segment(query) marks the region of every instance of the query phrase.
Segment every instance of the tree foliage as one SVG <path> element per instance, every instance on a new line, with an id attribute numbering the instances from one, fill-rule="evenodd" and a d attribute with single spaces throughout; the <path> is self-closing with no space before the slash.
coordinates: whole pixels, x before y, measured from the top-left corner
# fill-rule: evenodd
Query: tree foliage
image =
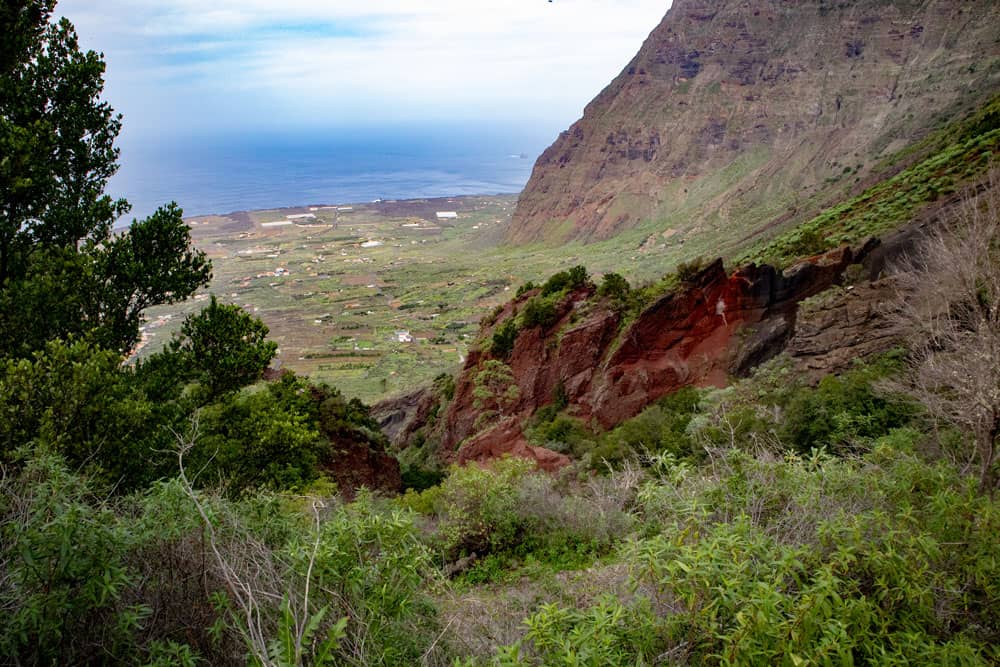
<path id="1" fill-rule="evenodd" d="M 0 8 L 0 34 L 5 35 L 0 55 L 0 347 L 9 355 L 28 356 L 51 339 L 75 335 L 90 335 L 101 345 L 124 353 L 137 342 L 139 317 L 144 307 L 184 299 L 209 280 L 211 267 L 202 252 L 190 250 L 190 237 L 176 206 L 164 208 L 119 236 L 112 232 L 113 223 L 130 208 L 125 199 L 113 200 L 104 190 L 118 168 L 115 142 L 122 120 L 102 98 L 104 63 L 99 53 L 80 50 L 74 27 L 65 19 L 50 23 L 55 0 L 16 0 Z"/>
<path id="2" fill-rule="evenodd" d="M 268 328 L 261 320 L 245 312 L 237 305 L 220 304 L 213 294 L 208 306 L 200 312 L 185 319 L 178 335 L 171 341 L 166 354 L 175 355 L 179 363 L 191 369 L 192 375 L 207 389 L 210 399 L 258 381 L 276 353 L 277 344 L 267 340 Z"/>

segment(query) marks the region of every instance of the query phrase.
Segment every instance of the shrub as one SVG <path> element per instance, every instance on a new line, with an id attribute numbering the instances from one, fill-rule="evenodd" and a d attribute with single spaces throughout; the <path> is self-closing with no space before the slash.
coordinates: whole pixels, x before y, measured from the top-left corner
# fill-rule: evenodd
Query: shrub
<path id="1" fill-rule="evenodd" d="M 548 279 L 543 285 L 541 289 L 541 296 L 547 296 L 552 295 L 567 289 L 576 289 L 583 286 L 588 283 L 589 279 L 588 273 L 585 267 L 577 265 L 566 271 L 562 271 L 555 274 Z"/>
<path id="2" fill-rule="evenodd" d="M 617 273 L 608 273 L 603 276 L 602 282 L 598 289 L 598 295 L 602 297 L 607 298 L 618 304 L 624 305 L 628 300 L 630 290 L 630 286 L 627 280 Z"/>
<path id="3" fill-rule="evenodd" d="M 521 316 L 521 324 L 523 328 L 528 329 L 539 327 L 544 328 L 550 327 L 556 322 L 558 315 L 555 302 L 551 299 L 540 296 L 536 296 L 527 302 Z"/>
<path id="4" fill-rule="evenodd" d="M 659 401 L 636 416 L 624 422 L 601 438 L 601 444 L 593 457 L 592 464 L 601 464 L 601 459 L 616 462 L 645 455 L 668 453 L 677 458 L 691 456 L 695 451 L 694 443 L 687 430 L 698 408 L 700 397 L 699 391 L 692 387 L 685 387 Z"/>
<path id="5" fill-rule="evenodd" d="M 873 365 L 861 365 L 839 376 L 826 376 L 815 389 L 800 392 L 788 403 L 779 434 L 784 442 L 799 452 L 806 452 L 813 448 L 824 447 L 833 453 L 845 453 L 859 447 L 867 447 L 874 439 L 886 434 L 893 429 L 904 425 L 915 415 L 912 405 L 880 395 L 873 386 L 880 379 L 899 370 L 899 358 L 889 358 Z"/>
<path id="6" fill-rule="evenodd" d="M 698 275 L 702 271 L 708 266 L 708 262 L 702 257 L 698 257 L 689 261 L 679 263 L 675 272 L 678 279 L 681 283 L 691 283 Z"/>
<path id="7" fill-rule="evenodd" d="M 116 484 L 123 490 L 133 489 L 157 477 L 163 457 L 157 450 L 170 444 L 158 430 L 155 418 L 157 409 L 136 386 L 130 370 L 121 368 L 121 357 L 117 352 L 100 350 L 86 343 L 53 341 L 49 343 L 31 359 L 0 361 L 0 460 L 11 461 L 20 455 L 31 456 L 30 450 L 43 449 L 61 454 L 71 465 L 84 467 L 110 484 Z"/>
<path id="8" fill-rule="evenodd" d="M 490 351 L 493 356 L 504 361 L 508 360 L 512 351 L 518 335 L 518 329 L 515 317 L 511 317 L 498 327 L 493 334 L 490 347 Z"/>
<path id="9" fill-rule="evenodd" d="M 534 282 L 529 280 L 518 288 L 516 292 L 516 297 L 519 298 L 524 294 L 537 288 Z"/>
<path id="10" fill-rule="evenodd" d="M 341 423 L 347 423 L 332 404 L 316 407 L 301 381 L 288 374 L 282 381 L 250 393 L 232 394 L 218 402 L 202 409 L 194 448 L 190 455 L 192 467 L 204 470 L 197 483 L 201 485 L 223 485 L 231 495 L 239 495 L 261 487 L 275 490 L 302 488 L 317 478 L 319 465 L 331 455 L 330 443 L 320 432 L 321 424 L 324 431 L 336 432 Z"/>

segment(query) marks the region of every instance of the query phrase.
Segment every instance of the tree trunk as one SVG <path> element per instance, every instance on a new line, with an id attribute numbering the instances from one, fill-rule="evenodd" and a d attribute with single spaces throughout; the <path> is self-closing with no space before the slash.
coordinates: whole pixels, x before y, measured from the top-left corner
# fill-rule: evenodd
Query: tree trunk
<path id="1" fill-rule="evenodd" d="M 984 440 L 980 449 L 981 466 L 980 485 L 981 492 L 986 493 L 992 496 L 997 488 L 997 477 L 995 469 L 996 457 L 996 445 L 1000 438 L 1000 425 L 997 425 L 992 431 Z"/>

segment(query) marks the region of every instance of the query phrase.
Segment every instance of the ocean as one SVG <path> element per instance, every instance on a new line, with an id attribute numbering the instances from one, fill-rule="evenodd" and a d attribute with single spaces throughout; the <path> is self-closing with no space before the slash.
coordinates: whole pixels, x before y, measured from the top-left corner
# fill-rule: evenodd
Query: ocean
<path id="1" fill-rule="evenodd" d="M 108 187 L 109 194 L 126 197 L 134 207 L 120 224 L 149 215 L 158 206 L 176 200 L 187 216 L 316 204 L 358 203 L 380 199 L 402 199 L 479 194 L 518 193 L 529 178 L 536 157 L 554 137 L 553 133 L 512 128 L 435 126 L 415 128 L 355 128 L 306 132 L 233 133 L 206 137 L 165 136 L 141 139 L 122 136 L 121 168 Z"/>

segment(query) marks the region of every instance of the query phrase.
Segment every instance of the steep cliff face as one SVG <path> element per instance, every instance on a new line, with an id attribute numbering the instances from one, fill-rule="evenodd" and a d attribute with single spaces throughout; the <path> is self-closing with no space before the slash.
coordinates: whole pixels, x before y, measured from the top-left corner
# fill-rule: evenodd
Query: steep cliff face
<path id="1" fill-rule="evenodd" d="M 506 452 L 534 459 L 550 470 L 567 462 L 564 456 L 527 444 L 518 424 L 558 396 L 567 403 L 568 412 L 605 430 L 635 415 L 656 400 L 685 386 L 723 386 L 731 375 L 741 375 L 787 348 L 815 366 L 826 363 L 826 370 L 849 361 L 850 340 L 862 340 L 855 352 L 871 353 L 891 346 L 893 335 L 869 336 L 866 326 L 878 327 L 880 320 L 865 297 L 885 288 L 866 280 L 853 300 L 853 288 L 810 305 L 808 325 L 797 328 L 799 303 L 839 283 L 853 264 L 860 275 L 864 270 L 859 263 L 878 254 L 879 243 L 873 240 L 857 250 L 845 247 L 803 261 L 782 273 L 768 266 L 748 266 L 729 274 L 720 259 L 698 272 L 682 286 L 651 304 L 633 321 L 622 328 L 619 314 L 608 301 L 596 298 L 591 287 L 572 291 L 559 302 L 553 325 L 521 330 L 508 360 L 519 395 L 503 420 L 483 429 L 475 399 L 476 377 L 491 354 L 483 348 L 470 353 L 442 423 L 442 450 L 457 461 L 492 459 Z M 514 317 L 536 293 L 531 291 L 509 304 L 480 335 L 484 342 L 506 321 Z M 867 307 L 868 319 L 860 312 Z"/>
<path id="2" fill-rule="evenodd" d="M 582 118 L 541 155 L 521 196 L 507 238 L 512 242 L 603 239 L 639 224 L 651 234 L 668 231 L 676 241 L 687 232 L 713 233 L 722 245 L 777 225 L 792 224 L 834 180 L 863 179 L 878 157 L 896 151 L 948 116 L 988 97 L 1000 84 L 1000 3 L 984 0 L 795 0 L 675 0 L 669 12 L 621 74 L 587 107 Z"/>

